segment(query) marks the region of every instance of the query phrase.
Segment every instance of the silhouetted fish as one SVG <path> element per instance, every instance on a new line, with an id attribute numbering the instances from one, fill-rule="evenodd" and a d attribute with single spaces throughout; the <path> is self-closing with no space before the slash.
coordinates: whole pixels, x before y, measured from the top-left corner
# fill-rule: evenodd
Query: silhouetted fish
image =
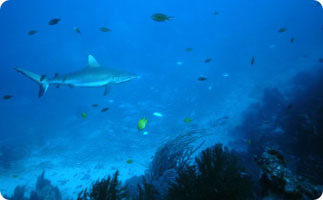
<path id="1" fill-rule="evenodd" d="M 47 23 L 50 25 L 54 25 L 58 24 L 61 20 L 62 19 L 56 18 L 52 19 Z"/>
<path id="2" fill-rule="evenodd" d="M 294 43 L 295 40 L 294 37 L 291 37 L 290 42 L 293 43 Z"/>
<path id="3" fill-rule="evenodd" d="M 172 17 L 173 18 L 175 17 L 168 16 L 164 14 L 160 13 L 156 13 L 151 16 L 151 17 L 154 21 L 161 22 L 169 21 Z"/>
<path id="4" fill-rule="evenodd" d="M 79 28 L 77 27 L 73 27 L 73 28 L 77 33 L 81 34 L 81 32 Z"/>
<path id="5" fill-rule="evenodd" d="M 287 30 L 287 28 L 281 28 L 277 31 L 280 33 L 286 32 Z"/>
<path id="6" fill-rule="evenodd" d="M 211 62 L 212 59 L 210 58 L 207 59 L 203 62 L 207 63 Z"/>
<path id="7" fill-rule="evenodd" d="M 319 61 L 321 63 L 323 63 L 323 58 L 320 58 Z"/>
<path id="8" fill-rule="evenodd" d="M 7 100 L 11 99 L 13 96 L 11 95 L 6 95 L 2 97 L 2 99 Z"/>
<path id="9" fill-rule="evenodd" d="M 33 35 L 37 33 L 37 31 L 35 30 L 30 30 L 28 33 L 28 35 Z"/>
<path id="10" fill-rule="evenodd" d="M 100 105 L 98 104 L 92 104 L 92 107 L 98 107 Z"/>
<path id="11" fill-rule="evenodd" d="M 100 111 L 103 112 L 105 112 L 109 110 L 109 108 L 104 108 Z"/>
<path id="12" fill-rule="evenodd" d="M 184 51 L 189 52 L 193 50 L 194 49 L 190 48 L 186 48 L 186 50 Z"/>
<path id="13" fill-rule="evenodd" d="M 101 27 L 100 30 L 102 32 L 108 32 L 112 30 L 110 29 L 105 27 Z"/>
<path id="14" fill-rule="evenodd" d="M 207 78 L 203 76 L 201 76 L 197 79 L 200 81 L 204 81 L 208 79 Z"/>
<path id="15" fill-rule="evenodd" d="M 251 60 L 251 64 L 252 66 L 255 62 L 255 57 L 253 56 Z"/>

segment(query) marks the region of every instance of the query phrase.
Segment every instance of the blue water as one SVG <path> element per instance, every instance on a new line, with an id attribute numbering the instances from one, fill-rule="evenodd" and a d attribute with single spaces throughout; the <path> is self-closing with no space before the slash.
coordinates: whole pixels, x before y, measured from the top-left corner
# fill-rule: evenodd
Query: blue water
<path id="1" fill-rule="evenodd" d="M 244 149 L 248 138 L 230 133 L 243 119 L 243 113 L 247 112 L 250 105 L 260 100 L 266 87 L 273 87 L 285 92 L 291 88 L 290 81 L 299 71 L 313 71 L 323 65 L 318 60 L 323 57 L 323 9 L 316 1 L 308 0 L 260 1 L 256 0 L 242 1 L 235 0 L 205 1 L 146 1 L 140 0 L 106 1 L 98 0 L 90 1 L 62 0 L 52 1 L 30 0 L 10 0 L 3 4 L 0 11 L 0 96 L 12 95 L 11 100 L 0 99 L 0 149 L 6 149 L 0 155 L 0 192 L 10 197 L 16 185 L 27 185 L 27 192 L 31 191 L 39 174 L 44 170 L 55 186 L 59 184 L 64 197 L 76 198 L 75 194 L 83 187 L 87 187 L 98 178 L 119 169 L 121 180 L 143 174 L 157 148 L 175 135 L 189 130 L 202 129 L 211 129 L 213 134 L 209 135 L 205 147 L 216 143 L 235 144 L 236 149 Z M 15 71 L 13 67 L 19 67 L 51 78 L 56 73 L 62 74 L 86 68 L 89 54 L 93 55 L 101 65 L 139 74 L 140 78 L 118 85 L 112 86 L 109 95 L 103 96 L 104 88 L 72 88 L 64 86 L 57 88 L 51 85 L 43 97 L 38 98 L 38 85 Z M 173 17 L 170 21 L 156 22 L 150 18 L 155 13 L 164 13 Z M 144 131 L 137 131 L 137 121 L 143 117 L 148 118 L 148 124 Z M 53 26 L 48 26 L 48 21 L 54 18 L 61 18 L 60 22 Z M 101 32 L 100 27 L 110 28 L 111 32 Z M 38 30 L 35 35 L 27 35 L 29 30 Z M 153 116 L 154 112 L 162 113 L 163 117 Z M 224 122 L 219 125 L 213 123 L 224 118 Z M 81 34 L 76 33 L 73 27 L 79 27 Z M 207 77 L 205 81 L 198 81 L 199 76 Z M 192 119 L 191 123 L 183 122 L 186 117 Z M 286 28 L 287 32 L 279 33 L 280 28 Z M 106 107 L 110 109 L 106 112 L 99 111 Z M 132 165 L 125 162 L 129 159 L 133 160 Z M 249 63 L 254 55 L 255 64 Z M 91 104 L 99 104 L 99 108 L 94 108 Z M 289 41 L 292 37 L 296 40 L 293 44 Z M 87 114 L 86 119 L 81 116 L 82 112 Z M 208 63 L 203 62 L 209 58 L 213 59 Z M 188 53 L 185 48 L 193 48 Z M 219 13 L 216 17 L 214 11 Z"/>

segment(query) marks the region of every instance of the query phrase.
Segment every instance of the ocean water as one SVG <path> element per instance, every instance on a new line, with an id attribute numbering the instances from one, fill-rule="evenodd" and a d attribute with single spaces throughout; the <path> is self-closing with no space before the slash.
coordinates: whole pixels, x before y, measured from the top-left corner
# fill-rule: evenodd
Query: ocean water
<path id="1" fill-rule="evenodd" d="M 8 198 L 12 196 L 16 186 L 24 184 L 26 199 L 35 186 L 37 178 L 43 171 L 54 186 L 58 186 L 63 199 L 75 199 L 81 190 L 92 185 L 95 181 L 119 170 L 119 179 L 123 182 L 134 176 L 143 175 L 148 168 L 157 149 L 179 134 L 196 130 L 205 130 L 200 140 L 205 141 L 199 151 L 218 143 L 223 144 L 233 150 L 246 153 L 250 156 L 261 153 L 265 146 L 276 148 L 290 161 L 288 166 L 296 173 L 304 176 L 315 184 L 323 184 L 323 170 L 319 163 L 323 163 L 322 154 L 322 115 L 316 114 L 309 115 L 309 124 L 316 124 L 315 128 L 306 129 L 306 134 L 302 134 L 303 129 L 290 130 L 298 121 L 291 117 L 288 127 L 273 118 L 286 119 L 281 115 L 272 114 L 278 105 L 292 111 L 288 116 L 302 116 L 310 110 L 321 110 L 322 106 L 323 27 L 323 8 L 318 2 L 311 0 L 260 1 L 256 0 L 241 1 L 235 0 L 203 1 L 163 0 L 149 1 L 137 0 L 109 1 L 95 0 L 91 1 L 61 0 L 54 1 L 34 0 L 10 0 L 2 4 L 0 13 L 0 192 Z M 123 83 L 111 85 L 109 93 L 104 97 L 104 87 L 91 88 L 63 85 L 58 88 L 52 83 L 41 98 L 38 97 L 39 85 L 13 69 L 17 67 L 45 76 L 45 82 L 57 73 L 61 75 L 84 69 L 88 66 L 88 55 L 93 55 L 102 67 L 112 68 L 136 74 L 140 77 Z M 156 21 L 151 17 L 156 13 L 161 13 L 172 18 L 162 22 Z M 140 132 L 137 127 L 138 121 L 145 117 L 148 121 L 147 126 Z M 49 21 L 56 18 L 61 19 L 56 25 L 48 25 Z M 274 103 L 280 94 L 285 103 Z M 111 30 L 104 33 L 100 27 L 105 27 Z M 310 152 L 304 149 L 317 145 Z M 255 129 L 264 126 L 272 128 Z M 109 108 L 105 113 L 101 110 L 105 108 Z M 28 33 L 35 29 L 35 34 Z M 79 34 L 74 27 L 80 29 Z M 310 141 L 318 141 L 314 145 Z"/>

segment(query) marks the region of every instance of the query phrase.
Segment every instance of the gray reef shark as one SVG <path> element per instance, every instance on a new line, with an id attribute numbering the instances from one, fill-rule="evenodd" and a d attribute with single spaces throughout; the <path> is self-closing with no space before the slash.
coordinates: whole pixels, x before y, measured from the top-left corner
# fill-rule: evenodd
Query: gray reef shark
<path id="1" fill-rule="evenodd" d="M 109 92 L 109 87 L 112 85 L 129 81 L 135 78 L 139 77 L 135 74 L 115 69 L 107 68 L 101 66 L 92 55 L 88 55 L 88 65 L 84 69 L 77 71 L 64 75 L 60 75 L 56 74 L 55 77 L 48 79 L 47 80 L 46 75 L 39 75 L 17 67 L 13 69 L 17 70 L 16 71 L 21 73 L 35 82 L 40 85 L 39 94 L 40 98 L 47 90 L 50 84 L 54 84 L 57 88 L 61 85 L 66 85 L 70 87 L 105 87 L 104 96 Z"/>

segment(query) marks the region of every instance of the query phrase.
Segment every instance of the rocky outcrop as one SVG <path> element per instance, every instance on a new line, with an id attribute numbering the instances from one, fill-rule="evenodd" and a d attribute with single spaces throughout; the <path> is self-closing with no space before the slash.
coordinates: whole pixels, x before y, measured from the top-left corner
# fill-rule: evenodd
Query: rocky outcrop
<path id="1" fill-rule="evenodd" d="M 271 197 L 289 200 L 289 199 L 294 200 L 299 199 L 310 200 L 317 199 L 321 194 L 323 190 L 323 186 L 318 186 L 312 185 L 309 181 L 302 177 L 294 174 L 287 167 L 283 156 L 277 151 L 267 147 L 261 156 L 255 156 L 255 160 L 263 172 L 260 182 L 262 187 L 261 197 L 264 199 Z"/>

